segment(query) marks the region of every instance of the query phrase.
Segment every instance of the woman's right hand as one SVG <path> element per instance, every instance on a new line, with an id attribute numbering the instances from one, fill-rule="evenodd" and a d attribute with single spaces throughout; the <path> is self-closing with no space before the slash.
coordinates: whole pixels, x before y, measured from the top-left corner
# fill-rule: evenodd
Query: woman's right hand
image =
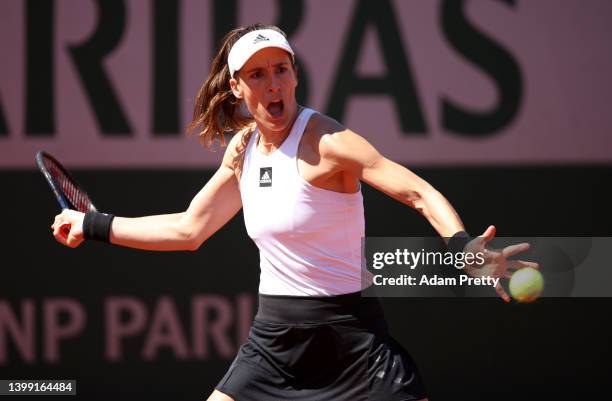
<path id="1" fill-rule="evenodd" d="M 56 216 L 54 222 L 51 226 L 55 239 L 60 243 L 71 248 L 75 248 L 81 244 L 84 240 L 82 225 L 83 225 L 84 213 L 73 210 L 66 209 Z"/>

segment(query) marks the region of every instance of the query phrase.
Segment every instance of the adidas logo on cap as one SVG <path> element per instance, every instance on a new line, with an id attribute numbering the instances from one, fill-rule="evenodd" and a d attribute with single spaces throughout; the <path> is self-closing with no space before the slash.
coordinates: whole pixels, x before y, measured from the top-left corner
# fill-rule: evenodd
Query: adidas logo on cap
<path id="1" fill-rule="evenodd" d="M 258 34 L 255 39 L 254 38 L 253 44 L 256 44 L 262 41 L 269 41 L 270 39 L 261 34 Z"/>
<path id="2" fill-rule="evenodd" d="M 264 167 L 260 168 L 259 182 L 259 186 L 262 187 L 271 187 L 272 185 L 272 167 Z"/>

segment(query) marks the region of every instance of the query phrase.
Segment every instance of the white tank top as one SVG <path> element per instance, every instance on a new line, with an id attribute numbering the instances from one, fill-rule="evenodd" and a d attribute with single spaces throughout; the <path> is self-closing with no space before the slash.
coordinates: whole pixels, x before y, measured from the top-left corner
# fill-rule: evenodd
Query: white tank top
<path id="1" fill-rule="evenodd" d="M 364 216 L 361 189 L 355 193 L 341 193 L 313 186 L 300 176 L 297 165 L 297 150 L 305 128 L 314 110 L 304 108 L 295 121 L 287 138 L 272 154 L 265 155 L 257 150 L 259 131 L 253 132 L 245 150 L 244 162 L 240 182 L 240 189 L 247 232 L 259 248 L 261 273 L 259 290 L 260 294 L 279 295 L 324 296 L 356 292 L 362 289 L 360 277 L 361 267 L 361 241 L 364 236 Z"/>

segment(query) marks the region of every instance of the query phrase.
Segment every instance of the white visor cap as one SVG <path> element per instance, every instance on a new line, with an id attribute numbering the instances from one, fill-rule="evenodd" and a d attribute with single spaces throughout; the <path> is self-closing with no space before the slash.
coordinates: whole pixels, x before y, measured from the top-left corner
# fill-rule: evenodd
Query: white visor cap
<path id="1" fill-rule="evenodd" d="M 258 51 L 264 48 L 271 47 L 276 47 L 287 51 L 291 56 L 293 61 L 294 53 L 287 40 L 283 34 L 271 29 L 263 29 L 250 32 L 241 37 L 232 47 L 228 56 L 228 64 L 230 75 L 233 79 L 235 72 L 242 68 L 249 58 Z"/>

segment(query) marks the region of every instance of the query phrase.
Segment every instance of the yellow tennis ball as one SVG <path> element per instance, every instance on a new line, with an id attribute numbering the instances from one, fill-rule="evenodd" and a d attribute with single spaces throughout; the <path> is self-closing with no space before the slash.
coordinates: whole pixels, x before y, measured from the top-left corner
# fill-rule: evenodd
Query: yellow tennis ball
<path id="1" fill-rule="evenodd" d="M 544 286 L 544 282 L 542 274 L 537 270 L 531 267 L 527 267 L 518 270 L 512 275 L 509 284 L 510 295 L 519 302 L 532 302 L 540 296 Z"/>

